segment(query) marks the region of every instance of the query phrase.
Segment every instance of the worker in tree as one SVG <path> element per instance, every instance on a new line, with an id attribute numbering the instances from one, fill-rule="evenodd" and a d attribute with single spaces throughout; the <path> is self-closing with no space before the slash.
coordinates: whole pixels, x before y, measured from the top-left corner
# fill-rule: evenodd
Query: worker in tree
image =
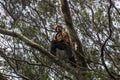
<path id="1" fill-rule="evenodd" d="M 62 30 L 62 26 L 58 24 L 57 23 L 54 27 L 55 31 L 57 32 L 52 41 L 51 42 L 51 52 L 55 57 L 56 55 L 56 49 L 64 50 L 65 52 L 68 56 L 70 62 L 72 66 L 76 67 L 76 62 L 74 57 L 72 53 L 72 47 L 70 43 L 70 39 L 68 33 L 67 32 L 63 32 Z"/>

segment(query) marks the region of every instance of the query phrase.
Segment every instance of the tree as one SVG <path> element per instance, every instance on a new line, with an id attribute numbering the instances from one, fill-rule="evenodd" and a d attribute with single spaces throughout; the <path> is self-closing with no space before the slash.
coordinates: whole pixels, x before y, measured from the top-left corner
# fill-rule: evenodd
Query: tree
<path id="1" fill-rule="evenodd" d="M 120 79 L 119 70 L 120 72 L 119 63 L 119 58 L 120 54 L 119 43 L 120 43 L 119 38 L 120 38 L 119 33 L 119 15 L 120 13 L 118 8 L 113 1 L 109 0 L 108 1 L 100 0 L 102 1 L 92 0 L 91 1 L 83 0 L 79 1 L 79 0 L 74 1 L 60 0 L 59 1 L 55 0 L 18 0 L 1 0 L 0 3 L 1 8 L 4 12 L 1 14 L 0 27 L 0 47 L 1 45 L 0 51 L 0 55 L 2 59 L 0 63 L 3 68 L 1 70 L 4 74 L 8 75 L 11 79 L 34 80 L 50 80 L 51 78 L 57 80 L 63 80 L 65 79 L 76 80 L 74 79 L 81 80 L 99 79 L 104 80 L 116 80 Z M 74 68 L 67 63 L 63 60 L 61 60 L 57 57 L 53 56 L 49 51 L 50 45 L 50 41 L 54 31 L 52 26 L 56 23 L 60 23 L 65 24 L 71 38 L 72 43 L 73 43 L 73 50 L 77 58 L 78 65 L 77 63 L 78 68 Z M 77 48 L 74 48 L 76 46 L 77 44 Z"/>
<path id="2" fill-rule="evenodd" d="M 77 33 L 74 28 L 73 25 L 72 19 L 70 13 L 69 7 L 67 1 L 68 0 L 59 0 L 61 4 L 61 9 L 63 13 L 64 19 L 69 33 L 71 38 L 71 42 L 73 43 L 73 46 L 75 46 L 76 44 L 77 48 L 76 50 L 75 47 L 74 48 L 74 50 L 77 57 L 78 55 L 81 65 L 79 66 L 84 67 L 80 70 L 81 72 L 85 71 L 86 67 L 87 69 L 87 65 L 85 61 L 85 60 L 84 56 L 85 58 L 84 53 L 82 49 L 82 45 L 77 35 Z M 85 80 L 85 78 L 84 77 L 79 75 L 78 77 L 80 77 L 80 79 Z"/>

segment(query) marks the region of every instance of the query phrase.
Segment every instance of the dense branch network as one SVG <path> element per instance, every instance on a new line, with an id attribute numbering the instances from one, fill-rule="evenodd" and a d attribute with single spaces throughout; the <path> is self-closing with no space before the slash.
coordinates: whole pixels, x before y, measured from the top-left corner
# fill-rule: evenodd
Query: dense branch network
<path id="1" fill-rule="evenodd" d="M 19 33 L 13 31 L 0 28 L 0 33 L 5 35 L 9 35 L 9 36 L 17 38 L 24 42 L 26 42 L 24 43 L 32 47 L 33 48 L 37 49 L 39 51 L 44 55 L 45 55 L 49 58 L 52 60 L 50 61 L 52 61 L 58 65 L 64 68 L 69 72 L 75 75 L 76 74 L 78 74 L 74 68 L 72 68 L 64 63 L 64 62 L 59 60 L 58 58 L 54 56 L 46 50 L 41 46 L 38 44 L 34 42 L 33 42 L 26 37 Z"/>

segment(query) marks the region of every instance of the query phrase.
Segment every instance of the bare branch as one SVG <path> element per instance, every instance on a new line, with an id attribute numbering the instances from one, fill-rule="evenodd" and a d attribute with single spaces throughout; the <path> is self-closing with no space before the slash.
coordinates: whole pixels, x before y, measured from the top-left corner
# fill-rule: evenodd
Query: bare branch
<path id="1" fill-rule="evenodd" d="M 64 20 L 66 24 L 66 26 L 68 30 L 69 36 L 70 36 L 72 45 L 73 45 L 73 48 L 77 56 L 78 56 L 81 63 L 80 65 L 86 68 L 87 68 L 87 67 L 85 60 L 84 56 L 85 57 L 82 47 L 82 44 L 78 37 L 77 33 L 74 28 L 73 25 L 72 18 L 70 12 L 69 6 L 67 2 L 67 0 L 59 0 L 59 2 L 61 5 L 61 10 L 63 14 Z M 76 50 L 74 46 L 77 45 L 77 49 Z"/>
<path id="2" fill-rule="evenodd" d="M 23 79 L 30 80 L 29 78 L 17 72 L 15 68 L 14 69 L 14 64 L 8 59 L 7 58 L 7 57 L 0 48 L 0 56 L 4 58 L 7 62 L 17 75 L 23 78 Z"/>
<path id="3" fill-rule="evenodd" d="M 74 75 L 78 75 L 81 74 L 77 72 L 79 71 L 75 71 L 77 70 L 73 68 L 68 65 L 66 65 L 66 63 L 62 61 L 61 61 L 56 57 L 54 56 L 50 53 L 42 46 L 41 46 L 38 44 L 34 42 L 33 42 L 26 37 L 19 33 L 13 31 L 0 28 L 0 33 L 5 35 L 9 35 L 9 36 L 18 38 L 19 39 L 26 43 L 27 45 L 32 47 L 33 48 L 37 49 L 39 51 L 43 54 L 47 56 L 47 57 L 51 59 L 51 61 L 65 69 L 67 71 Z"/>
<path id="4" fill-rule="evenodd" d="M 112 5 L 115 9 L 120 16 L 120 12 L 113 2 L 111 2 Z"/>
<path id="5" fill-rule="evenodd" d="M 112 25 L 111 16 L 110 12 L 112 4 L 111 3 L 112 3 L 111 0 L 110 0 L 110 5 L 108 9 L 108 14 L 109 26 L 109 36 L 108 37 L 104 42 L 101 48 L 101 59 L 102 63 L 110 77 L 115 80 L 117 79 L 111 74 L 111 73 L 107 67 L 106 63 L 105 65 L 104 54 L 104 49 L 106 45 L 106 44 L 111 37 L 112 35 L 112 31 L 111 27 Z"/>

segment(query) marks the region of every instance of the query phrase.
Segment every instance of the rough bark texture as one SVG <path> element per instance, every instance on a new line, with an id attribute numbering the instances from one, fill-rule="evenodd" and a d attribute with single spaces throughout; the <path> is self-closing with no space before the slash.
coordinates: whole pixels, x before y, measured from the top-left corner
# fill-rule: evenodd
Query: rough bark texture
<path id="1" fill-rule="evenodd" d="M 73 48 L 75 52 L 75 53 L 79 59 L 80 63 L 81 63 L 80 66 L 80 67 L 84 68 L 80 70 L 82 71 L 86 70 L 84 69 L 87 68 L 86 61 L 85 63 L 84 53 L 82 49 L 82 45 L 78 37 L 77 33 L 74 28 L 73 25 L 72 18 L 70 14 L 70 11 L 67 0 L 59 0 L 61 7 L 61 8 L 65 22 L 66 25 L 68 30 L 69 35 L 71 39 L 72 45 L 75 46 L 75 44 L 77 44 L 77 48 L 76 51 L 74 47 Z M 84 80 L 86 79 L 82 79 L 80 80 Z"/>

